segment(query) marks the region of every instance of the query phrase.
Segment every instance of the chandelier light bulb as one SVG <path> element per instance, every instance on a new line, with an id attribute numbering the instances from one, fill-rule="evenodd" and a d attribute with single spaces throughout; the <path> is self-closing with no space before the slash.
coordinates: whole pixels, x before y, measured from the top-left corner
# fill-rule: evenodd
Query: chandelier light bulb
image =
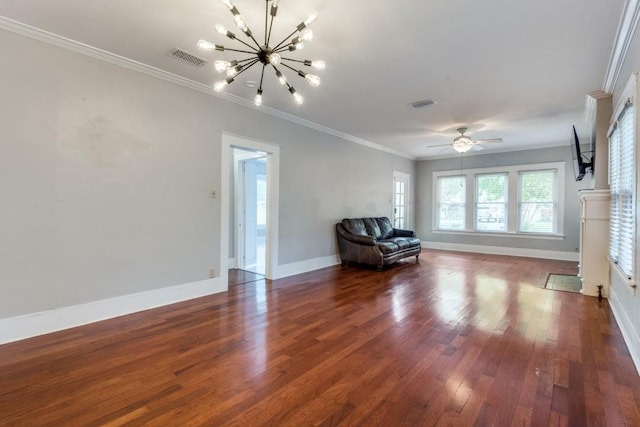
<path id="1" fill-rule="evenodd" d="M 219 24 L 218 23 L 215 27 L 215 30 L 220 34 L 225 35 L 227 34 L 227 30 L 223 25 Z"/>
<path id="2" fill-rule="evenodd" d="M 302 41 L 309 41 L 313 39 L 313 31 L 310 29 L 304 29 L 306 30 L 302 31 L 299 37 Z"/>
<path id="3" fill-rule="evenodd" d="M 317 76 L 312 74 L 306 74 L 304 78 L 309 82 L 311 86 L 316 87 L 317 87 L 320 85 L 321 81 L 320 77 Z"/>
<path id="4" fill-rule="evenodd" d="M 299 93 L 295 92 L 294 91 L 293 96 L 295 101 L 297 105 L 302 105 L 304 101 L 304 99 Z"/>
<path id="5" fill-rule="evenodd" d="M 304 47 L 304 43 L 300 37 L 295 37 L 291 42 L 291 47 L 292 45 L 294 49 L 292 50 L 302 50 Z"/>
<path id="6" fill-rule="evenodd" d="M 233 9 L 234 6 L 231 0 L 222 0 L 222 2 L 229 10 Z"/>
<path id="7" fill-rule="evenodd" d="M 215 83 L 213 87 L 214 89 L 214 91 L 219 92 L 223 91 L 224 89 L 228 84 L 226 80 L 222 80 Z"/>
<path id="8" fill-rule="evenodd" d="M 234 20 L 237 27 L 242 31 L 246 33 L 248 31 L 248 27 L 245 18 L 241 15 L 239 14 L 234 16 Z"/>
<path id="9" fill-rule="evenodd" d="M 278 70 L 276 71 L 276 75 L 280 84 L 285 85 L 287 81 L 286 77 Z"/>
<path id="10" fill-rule="evenodd" d="M 226 69 L 226 75 L 230 77 L 233 77 L 242 70 L 242 68 L 241 66 L 237 66 L 235 67 L 230 67 Z"/>
<path id="11" fill-rule="evenodd" d="M 276 53 L 271 53 L 273 54 L 269 55 L 269 63 L 273 65 L 279 65 L 281 62 L 281 57 L 280 55 Z"/>
<path id="12" fill-rule="evenodd" d="M 254 98 L 254 105 L 257 106 L 261 106 L 263 101 L 262 96 L 262 90 L 260 89 L 259 88 L 256 95 Z"/>
<path id="13" fill-rule="evenodd" d="M 321 60 L 311 61 L 311 66 L 316 69 L 320 70 L 324 70 L 326 67 L 326 62 Z"/>
<path id="14" fill-rule="evenodd" d="M 197 44 L 198 48 L 205 50 L 214 50 L 216 49 L 216 45 L 213 43 L 209 42 L 205 40 L 199 40 Z"/>
<path id="15" fill-rule="evenodd" d="M 219 60 L 218 60 L 214 62 L 214 67 L 217 72 L 221 73 L 231 66 L 231 63 L 227 61 Z"/>
<path id="16" fill-rule="evenodd" d="M 313 11 L 304 22 L 305 26 L 308 26 L 317 20 L 318 16 L 317 12 Z"/>

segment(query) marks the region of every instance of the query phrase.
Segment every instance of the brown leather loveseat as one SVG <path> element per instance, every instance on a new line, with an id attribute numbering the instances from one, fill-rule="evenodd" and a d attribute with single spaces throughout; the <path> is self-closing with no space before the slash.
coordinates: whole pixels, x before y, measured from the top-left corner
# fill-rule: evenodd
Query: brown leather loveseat
<path id="1" fill-rule="evenodd" d="M 339 250 L 343 267 L 348 262 L 352 262 L 373 265 L 382 270 L 383 266 L 391 264 L 405 257 L 415 256 L 417 262 L 421 249 L 421 243 L 414 231 L 393 228 L 388 217 L 379 218 L 351 218 L 343 219 L 336 227 Z"/>

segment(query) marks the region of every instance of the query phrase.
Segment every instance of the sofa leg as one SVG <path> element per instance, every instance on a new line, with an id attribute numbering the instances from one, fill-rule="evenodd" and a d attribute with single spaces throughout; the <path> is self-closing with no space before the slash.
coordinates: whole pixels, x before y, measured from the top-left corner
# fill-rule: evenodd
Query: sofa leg
<path id="1" fill-rule="evenodd" d="M 416 255 L 416 262 L 419 262 L 419 255 Z"/>
<path id="2" fill-rule="evenodd" d="M 344 267 L 346 266 L 347 262 L 348 261 L 342 260 L 341 262 L 341 266 Z"/>
<path id="3" fill-rule="evenodd" d="M 383 267 L 384 266 L 380 265 L 378 266 L 377 267 L 377 271 L 380 272 L 382 271 Z"/>

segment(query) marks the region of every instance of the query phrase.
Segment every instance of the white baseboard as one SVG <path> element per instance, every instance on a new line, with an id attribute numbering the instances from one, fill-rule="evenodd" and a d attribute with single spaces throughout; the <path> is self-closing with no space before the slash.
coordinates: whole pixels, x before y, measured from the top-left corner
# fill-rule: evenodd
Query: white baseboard
<path id="1" fill-rule="evenodd" d="M 275 279 L 287 277 L 298 274 L 306 273 L 307 272 L 340 264 L 341 262 L 339 255 L 326 256 L 328 257 L 315 258 L 278 266 Z"/>
<path id="2" fill-rule="evenodd" d="M 627 314 L 622 305 L 616 292 L 610 290 L 608 299 L 611 310 L 620 329 L 637 371 L 640 376 L 640 337 L 634 328 L 633 323 Z"/>
<path id="3" fill-rule="evenodd" d="M 226 291 L 228 286 L 225 274 L 224 278 L 217 278 L 184 284 L 128 295 L 66 307 L 9 318 L 0 319 L 0 344 L 16 341 L 61 330 L 154 308 L 208 295 Z"/>
<path id="4" fill-rule="evenodd" d="M 571 261 L 579 261 L 579 254 L 575 252 L 554 251 L 523 248 L 504 247 L 464 244 L 422 241 L 421 246 L 427 249 L 433 249 L 455 251 L 489 254 L 548 259 Z"/>

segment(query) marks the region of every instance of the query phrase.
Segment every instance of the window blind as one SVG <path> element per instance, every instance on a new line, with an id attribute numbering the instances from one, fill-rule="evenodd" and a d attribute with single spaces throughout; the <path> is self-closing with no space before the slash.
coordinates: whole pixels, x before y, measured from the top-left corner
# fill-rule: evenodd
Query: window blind
<path id="1" fill-rule="evenodd" d="M 633 243 L 635 230 L 634 223 L 634 161 L 635 157 L 634 130 L 634 105 L 628 101 L 613 127 L 609 136 L 610 156 L 609 175 L 611 196 L 610 211 L 610 235 L 609 256 L 629 279 L 633 279 L 634 249 Z"/>

